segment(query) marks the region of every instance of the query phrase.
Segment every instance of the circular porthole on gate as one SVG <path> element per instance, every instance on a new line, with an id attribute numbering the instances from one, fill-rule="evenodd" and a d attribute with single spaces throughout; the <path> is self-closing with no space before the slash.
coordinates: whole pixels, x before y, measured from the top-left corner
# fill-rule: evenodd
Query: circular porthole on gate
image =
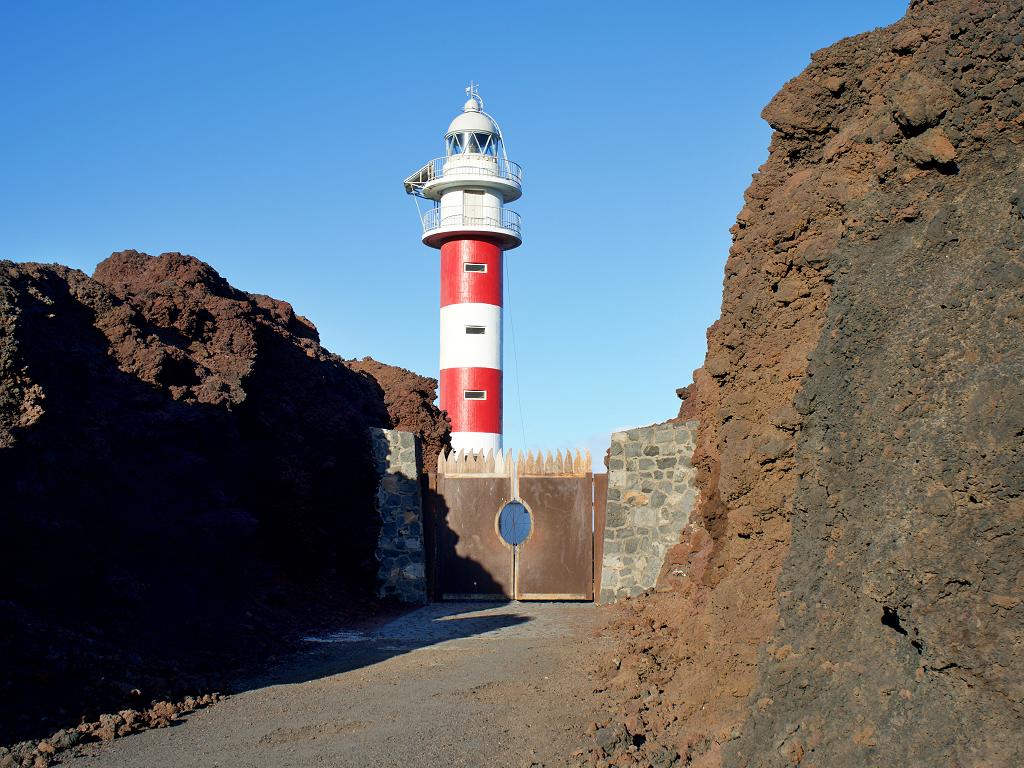
<path id="1" fill-rule="evenodd" d="M 513 546 L 517 546 L 527 539 L 532 529 L 532 516 L 526 505 L 519 501 L 513 501 L 507 502 L 498 514 L 498 533 L 505 542 Z"/>

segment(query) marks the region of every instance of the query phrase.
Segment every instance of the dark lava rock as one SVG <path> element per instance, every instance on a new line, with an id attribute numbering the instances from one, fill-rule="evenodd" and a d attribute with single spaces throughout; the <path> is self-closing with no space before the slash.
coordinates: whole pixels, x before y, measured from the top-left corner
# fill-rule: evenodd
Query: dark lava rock
<path id="1" fill-rule="evenodd" d="M 355 370 L 320 346 L 316 328 L 285 302 L 236 290 L 207 264 L 176 252 L 155 257 L 127 250 L 100 263 L 93 278 L 62 266 L 0 262 L 0 706 L 0 743 L 51 732 L 86 717 L 206 688 L 205 679 L 277 651 L 294 627 L 319 619 L 326 605 L 342 614 L 371 595 L 376 565 L 373 556 L 379 524 L 373 508 L 377 482 L 366 432 L 370 426 L 393 427 L 386 400 L 403 402 L 402 426 L 443 444 L 447 421 L 433 405 L 432 380 L 376 363 L 372 375 Z"/>
<path id="2" fill-rule="evenodd" d="M 913 0 L 904 20 L 815 52 L 807 69 L 783 88 L 762 113 L 775 130 L 768 157 L 745 195 L 726 267 L 721 317 L 709 332 L 707 357 L 683 406 L 701 422 L 694 458 L 702 499 L 670 561 L 658 591 L 622 606 L 617 626 L 626 638 L 618 654 L 638 683 L 607 690 L 619 696 L 611 720 L 636 713 L 662 741 L 672 739 L 687 766 L 716 766 L 1015 766 L 1024 764 L 1024 349 L 1024 45 L 1024 4 L 1018 0 Z M 666 691 L 656 704 L 629 698 L 650 684 Z"/>

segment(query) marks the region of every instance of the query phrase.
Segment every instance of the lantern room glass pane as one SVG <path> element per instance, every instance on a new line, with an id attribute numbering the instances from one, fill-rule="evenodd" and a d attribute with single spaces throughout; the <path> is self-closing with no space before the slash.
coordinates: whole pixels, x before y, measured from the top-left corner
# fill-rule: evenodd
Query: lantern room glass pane
<path id="1" fill-rule="evenodd" d="M 469 132 L 462 134 L 462 138 L 463 150 L 468 153 L 479 153 L 479 148 L 476 141 L 476 135 Z"/>
<path id="2" fill-rule="evenodd" d="M 492 156 L 495 154 L 493 137 L 489 134 L 485 133 L 478 133 L 475 135 L 477 144 L 480 148 L 481 153 Z"/>

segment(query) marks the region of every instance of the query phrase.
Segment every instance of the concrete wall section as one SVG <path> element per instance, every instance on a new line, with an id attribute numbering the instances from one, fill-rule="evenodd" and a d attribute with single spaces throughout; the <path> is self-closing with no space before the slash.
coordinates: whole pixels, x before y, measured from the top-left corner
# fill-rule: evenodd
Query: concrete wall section
<path id="1" fill-rule="evenodd" d="M 636 595 L 654 586 L 667 550 L 678 542 L 682 528 L 686 525 L 697 498 L 695 473 L 690 460 L 694 449 L 698 421 L 689 421 L 641 428 L 613 434 L 609 463 L 607 511 L 600 595 L 600 602 L 610 602 L 622 597 Z"/>
<path id="2" fill-rule="evenodd" d="M 421 458 L 417 438 L 413 433 L 375 428 L 370 430 L 376 468 L 381 477 L 377 497 L 377 507 L 382 523 L 377 546 L 376 557 L 379 562 L 378 579 L 378 592 L 381 597 L 394 597 L 404 602 L 424 604 L 427 600 L 426 569 L 421 498 L 419 479 Z"/>

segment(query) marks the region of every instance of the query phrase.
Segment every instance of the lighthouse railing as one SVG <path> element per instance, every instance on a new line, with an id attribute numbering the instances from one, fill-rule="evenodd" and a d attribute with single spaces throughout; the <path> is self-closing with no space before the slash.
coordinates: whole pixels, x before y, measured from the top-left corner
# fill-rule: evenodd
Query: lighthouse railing
<path id="1" fill-rule="evenodd" d="M 433 159 L 405 181 L 407 191 L 415 195 L 426 185 L 438 179 L 453 176 L 485 176 L 504 179 L 521 188 L 522 178 L 522 168 L 517 163 L 501 158 L 494 158 L 489 156 L 468 154 Z M 471 162 L 477 158 L 482 161 L 477 163 Z"/>
<path id="2" fill-rule="evenodd" d="M 423 231 L 426 232 L 443 227 L 480 226 L 488 226 L 508 230 L 521 237 L 521 218 L 518 213 L 510 209 L 479 206 L 457 209 L 435 207 L 422 216 Z"/>

